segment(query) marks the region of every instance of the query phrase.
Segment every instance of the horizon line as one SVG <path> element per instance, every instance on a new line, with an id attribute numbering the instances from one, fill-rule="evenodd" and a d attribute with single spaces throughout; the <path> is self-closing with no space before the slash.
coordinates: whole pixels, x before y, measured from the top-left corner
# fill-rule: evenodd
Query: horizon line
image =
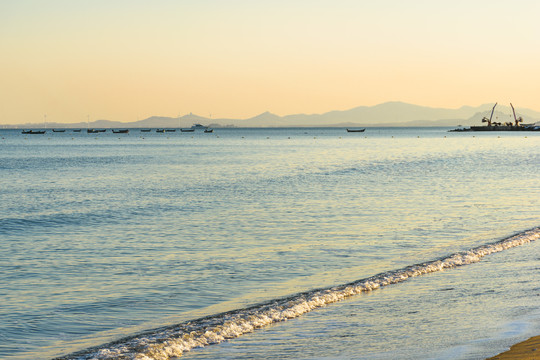
<path id="1" fill-rule="evenodd" d="M 464 108 L 480 108 L 486 106 L 491 106 L 495 104 L 499 107 L 506 107 L 511 108 L 512 104 L 506 105 L 497 103 L 484 103 L 476 106 L 470 105 L 462 105 L 456 108 L 448 107 L 441 107 L 427 106 L 404 102 L 404 101 L 393 100 L 380 103 L 373 105 L 360 105 L 350 108 L 342 110 L 332 110 L 320 113 L 295 113 L 283 115 L 279 115 L 268 110 L 259 113 L 253 116 L 245 118 L 222 117 L 214 118 L 211 114 L 207 117 L 190 112 L 180 116 L 152 115 L 140 120 L 132 121 L 126 121 L 112 120 L 104 118 L 93 120 L 92 123 L 101 121 L 114 122 L 125 124 L 135 123 L 148 120 L 154 118 L 159 118 L 175 120 L 189 119 L 189 117 L 193 117 L 197 119 L 215 121 L 246 121 L 251 120 L 266 114 L 272 115 L 282 119 L 289 117 L 300 116 L 320 116 L 332 113 L 337 113 L 350 111 L 361 108 L 375 108 L 379 106 L 391 104 L 399 104 L 435 110 L 441 110 L 458 111 Z M 57 122 L 53 121 L 31 122 L 8 124 L 0 124 L 0 126 L 5 127 L 17 126 L 21 125 L 42 124 L 47 125 L 47 123 L 56 124 L 71 124 L 90 123 L 84 120 L 73 122 Z M 540 111 L 529 108 L 521 108 L 524 110 L 540 113 Z M 445 119 L 434 119 L 432 120 L 412 120 L 415 121 L 436 121 Z M 333 124 L 329 124 L 325 128 Z"/>

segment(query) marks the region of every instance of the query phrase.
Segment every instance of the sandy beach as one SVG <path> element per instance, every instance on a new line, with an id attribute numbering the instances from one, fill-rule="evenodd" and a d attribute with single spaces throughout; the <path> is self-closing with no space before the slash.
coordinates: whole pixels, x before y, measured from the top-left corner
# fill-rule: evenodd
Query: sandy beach
<path id="1" fill-rule="evenodd" d="M 507 351 L 495 356 L 486 360 L 535 360 L 540 359 L 540 336 L 535 336 L 523 342 L 514 345 Z"/>

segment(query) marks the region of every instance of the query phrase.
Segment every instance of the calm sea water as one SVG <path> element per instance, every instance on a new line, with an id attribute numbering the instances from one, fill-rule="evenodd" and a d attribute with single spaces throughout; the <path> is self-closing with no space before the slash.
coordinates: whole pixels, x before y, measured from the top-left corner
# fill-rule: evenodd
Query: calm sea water
<path id="1" fill-rule="evenodd" d="M 540 133 L 448 133 L 445 128 L 368 128 L 365 133 L 346 133 L 344 129 L 215 129 L 214 133 L 142 133 L 133 128 L 128 134 L 51 133 L 24 136 L 17 129 L 0 131 L 0 359 L 172 359 L 181 355 L 185 359 L 481 359 L 499 352 L 515 342 L 540 333 L 540 219 Z"/>

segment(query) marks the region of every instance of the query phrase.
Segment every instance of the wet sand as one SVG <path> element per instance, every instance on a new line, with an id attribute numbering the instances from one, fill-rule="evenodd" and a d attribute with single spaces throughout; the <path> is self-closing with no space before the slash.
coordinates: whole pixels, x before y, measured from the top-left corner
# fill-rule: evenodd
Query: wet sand
<path id="1" fill-rule="evenodd" d="M 486 360 L 540 360 L 540 336 L 535 336 L 523 342 L 514 345 L 507 351 Z"/>

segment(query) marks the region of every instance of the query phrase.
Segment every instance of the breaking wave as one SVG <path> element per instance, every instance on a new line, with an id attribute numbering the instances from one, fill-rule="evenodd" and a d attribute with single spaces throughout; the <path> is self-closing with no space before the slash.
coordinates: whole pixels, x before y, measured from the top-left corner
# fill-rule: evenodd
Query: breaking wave
<path id="1" fill-rule="evenodd" d="M 381 273 L 368 278 L 333 287 L 308 291 L 245 308 L 198 319 L 171 326 L 155 329 L 93 348 L 57 358 L 54 360 L 104 360 L 108 359 L 135 360 L 164 360 L 179 356 L 192 349 L 218 343 L 235 338 L 271 324 L 298 317 L 303 314 L 326 305 L 337 302 L 358 294 L 372 291 L 384 286 L 402 282 L 410 278 L 478 262 L 485 256 L 534 241 L 540 238 L 540 226 L 520 233 L 496 242 L 487 244 L 431 261 L 412 265 L 396 270 Z"/>

